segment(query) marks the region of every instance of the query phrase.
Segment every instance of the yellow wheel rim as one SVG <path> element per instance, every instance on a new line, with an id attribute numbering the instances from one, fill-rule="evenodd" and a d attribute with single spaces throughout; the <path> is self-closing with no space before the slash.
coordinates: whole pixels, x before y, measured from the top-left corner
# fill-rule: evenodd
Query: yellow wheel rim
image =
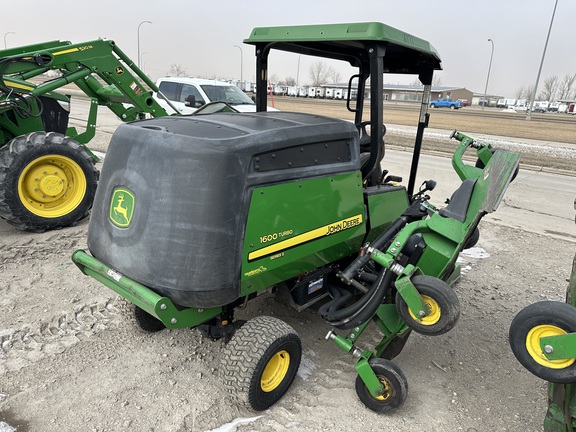
<path id="1" fill-rule="evenodd" d="M 18 181 L 18 192 L 20 200 L 26 209 L 37 216 L 47 218 L 56 218 L 70 213 L 79 205 L 84 197 L 87 187 L 86 177 L 80 166 L 70 158 L 59 155 L 47 155 L 38 158 L 29 163 L 22 172 Z"/>
<path id="2" fill-rule="evenodd" d="M 414 315 L 410 309 L 408 309 L 410 315 L 413 319 L 417 321 L 423 325 L 431 325 L 435 324 L 440 320 L 441 316 L 441 311 L 439 306 L 437 302 L 428 296 L 422 295 L 422 299 L 428 308 L 429 312 L 427 316 L 421 318 Z"/>
<path id="3" fill-rule="evenodd" d="M 526 340 L 526 349 L 535 362 L 549 369 L 563 369 L 573 364 L 576 360 L 575 358 L 566 359 L 550 360 L 546 358 L 540 347 L 540 339 L 544 337 L 548 337 L 567 334 L 567 332 L 557 326 L 545 324 L 537 326 L 531 329 L 527 335 Z"/>
<path id="4" fill-rule="evenodd" d="M 386 378 L 382 376 L 378 376 L 378 380 L 379 380 L 384 389 L 384 393 L 382 395 L 375 397 L 375 399 L 381 401 L 385 401 L 391 398 L 392 396 L 392 387 L 389 382 Z"/>
<path id="5" fill-rule="evenodd" d="M 290 356 L 288 352 L 284 350 L 281 350 L 274 354 L 267 364 L 262 375 L 261 382 L 261 387 L 264 392 L 270 392 L 276 389 L 281 384 L 285 377 L 290 364 Z"/>

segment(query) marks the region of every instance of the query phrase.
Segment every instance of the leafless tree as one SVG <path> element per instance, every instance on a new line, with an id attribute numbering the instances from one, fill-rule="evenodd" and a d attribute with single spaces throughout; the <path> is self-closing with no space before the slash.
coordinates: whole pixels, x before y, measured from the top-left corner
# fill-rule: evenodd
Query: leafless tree
<path id="1" fill-rule="evenodd" d="M 545 79 L 543 88 L 538 96 L 538 100 L 543 101 L 549 101 L 549 102 L 553 101 L 558 90 L 559 83 L 558 76 L 554 75 Z"/>
<path id="2" fill-rule="evenodd" d="M 341 74 L 333 68 L 329 66 L 328 71 L 328 77 L 332 84 L 333 83 L 339 83 L 341 80 Z"/>
<path id="3" fill-rule="evenodd" d="M 173 64 L 170 66 L 169 75 L 172 76 L 177 76 L 175 77 L 185 76 L 186 74 L 186 72 L 184 68 L 179 64 Z"/>
<path id="4" fill-rule="evenodd" d="M 530 102 L 531 101 L 532 101 L 535 96 L 534 87 L 535 86 L 529 86 L 525 88 L 525 92 L 523 96 L 523 99 L 525 99 Z"/>
<path id="5" fill-rule="evenodd" d="M 269 77 L 269 81 L 271 85 L 280 84 L 279 79 L 277 75 L 278 74 L 273 74 Z"/>
<path id="6" fill-rule="evenodd" d="M 433 78 L 432 82 L 432 86 L 436 87 L 441 86 L 442 86 L 442 80 L 440 76 L 436 75 Z"/>
<path id="7" fill-rule="evenodd" d="M 566 74 L 562 80 L 559 85 L 558 92 L 558 99 L 562 100 L 564 99 L 568 99 L 576 97 L 576 90 L 575 86 L 576 80 L 576 73 L 574 74 Z"/>
<path id="8" fill-rule="evenodd" d="M 324 84 L 328 81 L 329 73 L 330 73 L 329 68 L 325 62 L 321 61 L 315 61 L 310 68 L 310 76 L 313 86 L 318 86 Z"/>
<path id="9" fill-rule="evenodd" d="M 516 89 L 514 95 L 516 99 L 521 99 L 524 97 L 526 90 L 524 86 L 523 85 Z"/>
<path id="10" fill-rule="evenodd" d="M 285 84 L 289 86 L 295 86 L 296 84 L 296 79 L 292 77 L 287 77 L 285 81 Z"/>

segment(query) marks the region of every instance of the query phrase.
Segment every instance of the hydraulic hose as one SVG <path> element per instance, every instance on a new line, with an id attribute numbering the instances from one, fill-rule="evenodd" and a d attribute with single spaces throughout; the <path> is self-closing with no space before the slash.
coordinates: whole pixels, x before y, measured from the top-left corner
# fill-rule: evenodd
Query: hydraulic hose
<path id="1" fill-rule="evenodd" d="M 357 326 L 365 322 L 370 319 L 382 302 L 395 275 L 390 271 L 382 269 L 376 280 L 372 285 L 370 289 L 362 298 L 352 305 L 340 310 L 339 307 L 345 303 L 341 296 L 323 306 L 319 311 L 322 317 L 327 320 L 329 324 L 337 328 L 344 329 L 349 329 Z"/>

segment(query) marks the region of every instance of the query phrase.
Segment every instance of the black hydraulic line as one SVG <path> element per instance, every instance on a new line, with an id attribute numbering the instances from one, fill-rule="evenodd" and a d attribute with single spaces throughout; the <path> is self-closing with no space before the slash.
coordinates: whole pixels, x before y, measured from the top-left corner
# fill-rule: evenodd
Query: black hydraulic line
<path id="1" fill-rule="evenodd" d="M 383 269 L 380 274 L 378 280 L 372 285 L 375 289 L 364 296 L 360 301 L 348 308 L 342 310 L 339 315 L 347 315 L 338 321 L 326 320 L 333 326 L 340 329 L 350 329 L 358 326 L 369 320 L 374 314 L 381 304 L 393 281 L 395 274 L 387 269 Z"/>
<path id="2" fill-rule="evenodd" d="M 334 285 L 329 285 L 328 290 L 333 299 L 330 302 L 326 303 L 319 308 L 319 313 L 322 317 L 329 316 L 330 314 L 335 312 L 345 304 L 353 297 L 351 291 L 345 290 L 338 287 Z"/>
<path id="3" fill-rule="evenodd" d="M 326 315 L 322 315 L 323 318 L 330 322 L 337 322 L 348 318 L 356 313 L 361 309 L 369 302 L 374 299 L 374 295 L 377 291 L 382 281 L 384 275 L 385 269 L 382 269 L 377 280 L 371 285 L 369 291 L 365 294 L 357 301 L 353 304 L 343 309 L 337 310 L 334 308 L 330 308 L 328 313 Z"/>

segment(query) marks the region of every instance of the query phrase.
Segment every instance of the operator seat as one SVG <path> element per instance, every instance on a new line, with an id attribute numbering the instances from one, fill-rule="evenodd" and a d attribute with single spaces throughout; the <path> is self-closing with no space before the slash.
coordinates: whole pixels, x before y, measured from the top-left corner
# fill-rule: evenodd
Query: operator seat
<path id="1" fill-rule="evenodd" d="M 367 164 L 370 157 L 370 145 L 371 137 L 366 128 L 371 125 L 369 121 L 364 121 L 358 126 L 359 134 L 360 153 L 361 165 L 363 168 L 365 164 Z M 379 150 L 380 156 L 371 175 L 366 179 L 368 186 L 377 185 L 382 175 L 381 162 L 384 156 L 384 136 L 386 132 L 386 126 L 383 124 L 383 131 L 379 141 L 380 151 Z"/>

